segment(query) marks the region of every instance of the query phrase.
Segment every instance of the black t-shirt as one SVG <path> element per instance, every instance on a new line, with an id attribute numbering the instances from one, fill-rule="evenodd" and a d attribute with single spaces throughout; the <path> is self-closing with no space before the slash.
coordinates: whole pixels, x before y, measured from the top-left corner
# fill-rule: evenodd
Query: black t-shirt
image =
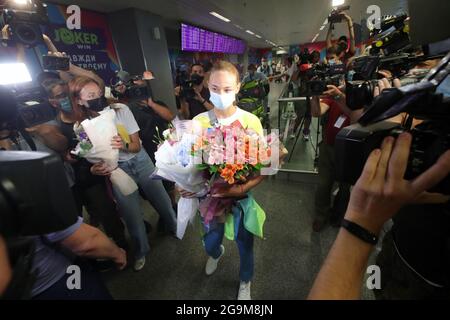
<path id="1" fill-rule="evenodd" d="M 100 176 L 94 175 L 90 172 L 90 168 L 94 165 L 83 158 L 79 158 L 76 163 L 71 164 L 73 168 L 75 177 L 75 185 L 78 187 L 87 187 L 92 186 L 98 184 L 104 183 L 104 177 Z M 67 138 L 68 142 L 68 146 L 69 150 L 73 150 L 77 146 L 78 142 L 75 133 L 73 129 L 74 123 L 67 123 L 62 120 L 59 114 L 56 119 L 55 119 L 63 135 Z"/>
<path id="2" fill-rule="evenodd" d="M 189 106 L 189 111 L 190 115 L 189 119 L 191 119 L 191 120 L 198 115 L 207 111 L 208 111 L 204 105 L 199 101 L 196 99 L 188 99 L 186 100 Z M 209 101 L 210 97 L 210 93 L 208 88 L 204 87 L 200 93 L 203 98 L 204 99 L 208 101 Z"/>
<path id="3" fill-rule="evenodd" d="M 450 288 L 450 204 L 444 205 L 416 205 L 403 208 L 394 219 L 393 236 L 400 253 L 410 266 L 426 279 L 440 285 L 444 285 Z"/>
<path id="4" fill-rule="evenodd" d="M 139 134 L 143 146 L 146 151 L 149 155 L 153 162 L 155 163 L 154 154 L 157 150 L 158 144 L 154 141 L 157 141 L 157 132 L 156 128 L 158 128 L 160 137 L 162 138 L 162 132 L 168 128 L 168 122 L 162 118 L 151 108 L 144 104 L 137 102 L 132 102 L 134 103 L 129 103 L 129 107 L 135 118 L 138 125 L 140 129 Z M 154 101 L 160 105 L 168 108 L 164 102 L 160 101 Z"/>

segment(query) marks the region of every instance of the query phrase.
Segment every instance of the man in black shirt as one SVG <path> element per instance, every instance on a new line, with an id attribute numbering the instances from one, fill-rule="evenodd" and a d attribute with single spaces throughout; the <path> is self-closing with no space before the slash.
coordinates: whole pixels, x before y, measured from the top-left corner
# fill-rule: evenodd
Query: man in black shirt
<path id="1" fill-rule="evenodd" d="M 179 99 L 181 108 L 180 112 L 184 119 L 192 119 L 199 114 L 213 109 L 214 107 L 209 101 L 210 96 L 209 89 L 204 86 L 204 80 L 205 74 L 204 67 L 199 64 L 193 64 L 191 67 L 190 77 L 193 82 L 193 86 L 192 89 L 194 90 L 193 94 L 186 95 L 184 91 L 182 86 L 175 88 L 175 94 Z"/>

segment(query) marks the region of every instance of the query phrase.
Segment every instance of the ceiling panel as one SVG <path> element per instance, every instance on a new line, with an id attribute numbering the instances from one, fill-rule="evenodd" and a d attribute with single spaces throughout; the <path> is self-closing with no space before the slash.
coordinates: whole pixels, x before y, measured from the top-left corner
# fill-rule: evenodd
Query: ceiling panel
<path id="1" fill-rule="evenodd" d="M 78 4 L 82 7 L 103 12 L 109 12 L 132 7 L 149 11 L 162 16 L 167 27 L 177 28 L 181 21 L 197 25 L 246 40 L 252 47 L 268 47 L 267 43 L 244 31 L 248 29 L 281 46 L 310 42 L 319 31 L 320 33 L 318 41 L 325 40 L 327 28 L 320 32 L 319 29 L 331 10 L 331 0 L 113 0 L 56 0 L 57 3 L 72 4 Z M 392 14 L 406 9 L 406 0 L 347 0 L 346 3 L 351 5 L 350 15 L 358 22 L 367 17 L 366 9 L 370 5 L 379 5 L 383 14 Z M 232 20 L 229 24 L 210 15 L 209 11 L 215 11 Z M 336 37 L 346 33 L 345 25 L 338 25 L 335 31 Z M 242 26 L 244 30 L 239 29 L 236 24 Z"/>

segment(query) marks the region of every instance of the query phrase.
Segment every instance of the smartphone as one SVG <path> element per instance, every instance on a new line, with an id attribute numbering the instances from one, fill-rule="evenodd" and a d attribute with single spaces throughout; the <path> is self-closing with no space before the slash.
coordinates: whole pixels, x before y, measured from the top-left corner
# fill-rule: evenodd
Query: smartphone
<path id="1" fill-rule="evenodd" d="M 67 57 L 58 57 L 51 55 L 44 55 L 42 60 L 43 62 L 43 68 L 44 70 L 53 71 L 69 71 L 70 67 L 70 59 Z"/>

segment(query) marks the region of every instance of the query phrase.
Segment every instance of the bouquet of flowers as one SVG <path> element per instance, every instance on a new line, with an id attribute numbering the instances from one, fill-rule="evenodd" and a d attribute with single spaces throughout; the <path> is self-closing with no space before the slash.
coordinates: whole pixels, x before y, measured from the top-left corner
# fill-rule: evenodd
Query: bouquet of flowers
<path id="1" fill-rule="evenodd" d="M 186 191 L 193 193 L 200 197 L 206 194 L 207 190 L 202 172 L 199 171 L 191 154 L 192 147 L 195 141 L 195 136 L 192 132 L 192 121 L 185 121 L 175 120 L 172 127 L 163 132 L 164 139 L 160 141 L 160 145 L 155 155 L 155 165 L 156 169 L 152 175 L 153 179 L 164 179 L 174 182 Z M 193 222 L 193 220 L 199 208 L 199 202 L 198 198 L 187 199 L 182 197 L 178 203 L 177 226 L 177 237 L 182 240 L 189 221 Z"/>
<path id="2" fill-rule="evenodd" d="M 225 220 L 225 214 L 231 212 L 231 207 L 240 199 L 232 198 L 216 198 L 212 196 L 221 188 L 237 184 L 243 184 L 249 179 L 259 174 L 260 170 L 270 164 L 271 153 L 268 141 L 250 129 L 244 129 L 238 120 L 230 126 L 219 126 L 199 131 L 195 122 L 176 120 L 173 127 L 163 132 L 163 138 L 155 155 L 156 169 L 152 178 L 161 178 L 174 182 L 183 189 L 196 195 L 196 197 L 191 199 L 181 198 L 178 204 L 177 237 L 181 239 L 184 235 L 188 222 L 193 220 L 198 211 L 201 215 L 206 227 L 215 216 Z M 250 197 L 252 201 L 250 205 L 254 205 L 254 199 Z"/>
<path id="3" fill-rule="evenodd" d="M 75 149 L 71 153 L 77 156 L 85 158 L 91 163 L 105 162 L 111 171 L 110 179 L 112 184 L 118 188 L 125 196 L 135 192 L 138 188 L 135 182 L 122 170 L 118 168 L 119 150 L 111 148 L 111 144 L 112 138 L 117 135 L 117 128 L 115 124 L 115 119 L 116 115 L 114 110 L 110 109 L 102 111 L 98 117 L 91 119 L 84 120 L 81 124 L 74 124 L 74 130 L 79 142 Z"/>
<path id="4" fill-rule="evenodd" d="M 205 226 L 208 226 L 214 217 L 218 217 L 223 223 L 225 218 L 225 214 L 231 212 L 232 207 L 238 199 L 234 198 L 217 198 L 212 196 L 220 190 L 238 184 L 243 184 L 260 173 L 262 169 L 270 164 L 271 155 L 270 142 L 251 129 L 244 129 L 238 120 L 229 126 L 218 126 L 208 129 L 205 135 L 202 136 L 193 149 L 193 155 L 200 153 L 203 160 L 202 164 L 197 165 L 198 169 L 205 172 L 211 179 L 208 195 L 200 204 L 200 213 L 203 218 Z"/>

